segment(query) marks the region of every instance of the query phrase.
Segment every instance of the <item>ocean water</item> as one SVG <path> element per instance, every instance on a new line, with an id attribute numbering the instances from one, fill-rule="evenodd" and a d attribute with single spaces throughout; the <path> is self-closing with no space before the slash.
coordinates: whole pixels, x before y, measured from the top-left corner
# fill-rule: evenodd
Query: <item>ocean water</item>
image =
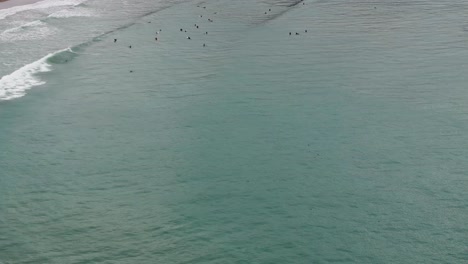
<path id="1" fill-rule="evenodd" d="M 216 0 L 198 1 L 134 0 L 45 0 L 34 4 L 0 10 L 0 216 L 0 263 L 348 263 L 468 263 L 468 94 L 467 90 L 468 32 L 468 3 L 460 0 L 438 1 L 290 0 Z"/>

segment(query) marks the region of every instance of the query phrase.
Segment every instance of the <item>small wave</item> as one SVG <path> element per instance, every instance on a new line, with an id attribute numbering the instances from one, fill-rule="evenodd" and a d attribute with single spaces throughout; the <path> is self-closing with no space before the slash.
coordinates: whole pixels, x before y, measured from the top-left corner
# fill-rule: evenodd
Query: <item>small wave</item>
<path id="1" fill-rule="evenodd" d="M 293 7 L 301 3 L 302 2 L 304 2 L 304 0 L 265 0 L 261 2 L 263 2 L 267 4 L 276 5 L 278 6 Z"/>
<path id="2" fill-rule="evenodd" d="M 49 19 L 61 18 L 82 17 L 89 17 L 94 16 L 93 12 L 84 8 L 73 6 L 73 7 L 66 9 L 62 9 L 47 16 L 49 17 L 37 20 L 8 29 L 7 29 L 0 33 L 0 40 L 6 41 L 29 40 L 37 39 L 46 37 L 55 33 L 57 29 L 47 23 Z M 25 34 L 24 30 L 28 30 Z"/>
<path id="3" fill-rule="evenodd" d="M 50 54 L 36 61 L 26 65 L 8 75 L 4 76 L 0 79 L 0 101 L 5 100 L 10 100 L 24 96 L 29 89 L 33 87 L 45 84 L 45 82 L 38 77 L 37 74 L 52 71 L 52 64 L 62 64 L 67 62 L 72 59 L 77 55 L 70 47 Z"/>
<path id="4" fill-rule="evenodd" d="M 76 52 L 71 48 L 68 48 L 55 53 L 54 52 L 51 56 L 47 56 L 46 58 L 46 62 L 52 64 L 63 64 L 68 62 L 75 58 L 79 54 Z"/>
<path id="5" fill-rule="evenodd" d="M 76 10 L 61 10 L 51 14 L 47 17 L 52 18 L 62 18 L 81 17 L 90 17 L 94 15 L 91 11 L 80 9 Z"/>
<path id="6" fill-rule="evenodd" d="M 37 21 L 33 21 L 20 26 L 8 29 L 2 32 L 2 34 L 7 34 L 19 32 L 19 31 L 30 27 L 39 26 L 43 26 L 45 23 L 39 20 L 35 20 Z"/>
<path id="7" fill-rule="evenodd" d="M 50 0 L 46 1 L 44 0 L 42 1 L 27 5 L 16 6 L 9 8 L 0 10 L 0 19 L 4 19 L 9 16 L 13 15 L 20 12 L 31 10 L 40 9 L 44 9 L 52 7 L 67 6 L 77 6 L 87 1 L 88 0 Z"/>
<path id="8" fill-rule="evenodd" d="M 36 20 L 20 26 L 13 28 L 8 29 L 0 33 L 0 41 L 10 42 L 20 40 L 30 40 L 39 39 L 55 34 L 57 30 L 57 28 L 50 26 L 46 23 L 40 20 Z"/>

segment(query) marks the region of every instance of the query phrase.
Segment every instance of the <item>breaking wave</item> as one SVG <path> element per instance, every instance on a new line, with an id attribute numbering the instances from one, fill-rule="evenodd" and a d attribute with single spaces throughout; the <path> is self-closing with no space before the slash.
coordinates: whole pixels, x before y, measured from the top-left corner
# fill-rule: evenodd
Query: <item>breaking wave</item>
<path id="1" fill-rule="evenodd" d="M 54 64 L 62 64 L 66 63 L 78 55 L 70 48 L 66 49 L 60 50 L 50 54 L 36 61 L 26 65 L 18 69 L 9 75 L 3 76 L 0 80 L 0 101 L 5 100 L 9 100 L 21 97 L 25 95 L 27 90 L 31 89 L 33 87 L 45 84 L 45 82 L 37 74 L 51 71 Z"/>

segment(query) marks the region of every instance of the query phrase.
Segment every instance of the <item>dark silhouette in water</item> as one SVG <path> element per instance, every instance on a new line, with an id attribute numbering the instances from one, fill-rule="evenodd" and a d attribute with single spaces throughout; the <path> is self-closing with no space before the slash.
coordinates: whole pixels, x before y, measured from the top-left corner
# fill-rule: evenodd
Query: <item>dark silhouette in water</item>
<path id="1" fill-rule="evenodd" d="M 204 43 L 203 46 L 204 47 L 207 45 Z"/>
<path id="2" fill-rule="evenodd" d="M 296 35 L 300 35 L 297 31 L 295 34 Z"/>
<path id="3" fill-rule="evenodd" d="M 307 33 L 308 32 L 306 28 L 305 33 Z"/>
<path id="4" fill-rule="evenodd" d="M 156 36 L 155 41 L 158 41 L 158 38 Z"/>
<path id="5" fill-rule="evenodd" d="M 181 27 L 180 31 L 182 32 L 183 30 Z"/>
<path id="6" fill-rule="evenodd" d="M 291 31 L 290 33 L 289 31 L 289 35 L 292 35 Z"/>
<path id="7" fill-rule="evenodd" d="M 131 44 L 129 47 L 130 48 L 132 48 Z"/>
<path id="8" fill-rule="evenodd" d="M 117 41 L 117 39 L 114 39 L 114 43 L 118 42 Z"/>
<path id="9" fill-rule="evenodd" d="M 187 37 L 187 39 L 191 40 L 191 37 Z"/>

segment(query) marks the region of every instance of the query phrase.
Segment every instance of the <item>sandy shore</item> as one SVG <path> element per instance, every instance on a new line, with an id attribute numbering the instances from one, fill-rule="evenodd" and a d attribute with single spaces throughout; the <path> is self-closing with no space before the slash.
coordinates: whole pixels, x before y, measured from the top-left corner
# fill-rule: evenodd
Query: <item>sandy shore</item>
<path id="1" fill-rule="evenodd" d="M 14 7 L 14 6 L 25 5 L 30 4 L 41 1 L 42 0 L 0 0 L 0 9 L 4 9 Z"/>

